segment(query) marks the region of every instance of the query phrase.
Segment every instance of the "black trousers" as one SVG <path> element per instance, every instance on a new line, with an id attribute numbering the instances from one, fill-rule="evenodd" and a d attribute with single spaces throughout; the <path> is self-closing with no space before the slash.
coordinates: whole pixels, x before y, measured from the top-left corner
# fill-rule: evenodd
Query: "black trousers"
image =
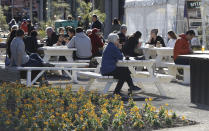
<path id="1" fill-rule="evenodd" d="M 107 76 L 112 76 L 116 79 L 118 79 L 118 82 L 116 87 L 114 93 L 119 93 L 123 86 L 124 82 L 127 82 L 130 89 L 132 92 L 132 88 L 134 85 L 130 74 L 131 74 L 130 70 L 126 67 L 118 67 L 112 72 L 104 75 Z"/>
<path id="2" fill-rule="evenodd" d="M 181 57 L 177 57 L 175 61 L 174 59 L 175 64 L 184 65 L 190 65 L 190 60 L 187 58 Z"/>

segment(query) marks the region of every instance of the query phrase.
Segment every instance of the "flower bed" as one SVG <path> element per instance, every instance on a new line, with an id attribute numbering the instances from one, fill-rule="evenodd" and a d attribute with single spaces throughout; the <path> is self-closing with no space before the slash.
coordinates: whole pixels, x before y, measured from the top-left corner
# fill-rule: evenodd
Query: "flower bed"
<path id="1" fill-rule="evenodd" d="M 39 87 L 41 88 L 33 87 L 29 88 L 21 85 L 11 84 L 4 84 L 0 86 L 0 129 L 5 130 L 66 130 L 134 130 L 153 129 L 189 125 L 196 123 L 185 119 L 185 117 L 177 117 L 176 113 L 172 111 L 168 111 L 165 107 L 161 106 L 159 109 L 151 105 L 152 98 L 146 99 L 145 103 L 142 108 L 137 107 L 132 99 L 130 99 L 126 106 L 119 96 L 111 97 L 104 95 L 100 95 L 93 92 L 85 94 L 83 87 L 76 93 L 71 91 L 71 86 L 67 86 L 66 88 L 53 87 Z"/>

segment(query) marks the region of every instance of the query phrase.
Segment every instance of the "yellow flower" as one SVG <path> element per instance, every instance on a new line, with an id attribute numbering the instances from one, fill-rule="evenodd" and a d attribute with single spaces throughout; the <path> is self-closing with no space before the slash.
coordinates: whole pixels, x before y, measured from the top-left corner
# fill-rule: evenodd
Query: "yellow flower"
<path id="1" fill-rule="evenodd" d="M 37 119 L 34 117 L 31 119 L 35 121 Z"/>
<path id="2" fill-rule="evenodd" d="M 183 122 L 186 118 L 185 116 L 182 116 L 182 117 Z"/>
<path id="3" fill-rule="evenodd" d="M 53 115 L 49 118 L 54 119 L 56 117 Z"/>
<path id="4" fill-rule="evenodd" d="M 168 106 L 168 103 L 166 103 L 165 106 Z"/>
<path id="5" fill-rule="evenodd" d="M 80 121 L 83 121 L 84 119 L 82 115 L 80 118 Z"/>
<path id="6" fill-rule="evenodd" d="M 147 97 L 145 100 L 146 104 L 148 101 Z"/>
<path id="7" fill-rule="evenodd" d="M 149 97 L 149 101 L 152 101 L 154 99 L 150 98 Z"/>
<path id="8" fill-rule="evenodd" d="M 84 125 L 82 128 L 82 131 L 85 131 L 86 127 Z"/>
<path id="9" fill-rule="evenodd" d="M 45 123 L 44 121 L 44 125 L 48 125 L 48 124 L 47 120 Z"/>
<path id="10" fill-rule="evenodd" d="M 6 120 L 5 124 L 6 123 L 8 125 L 12 122 L 10 120 Z"/>
<path id="11" fill-rule="evenodd" d="M 63 123 L 62 126 L 62 128 L 66 128 L 67 126 L 67 125 Z"/>

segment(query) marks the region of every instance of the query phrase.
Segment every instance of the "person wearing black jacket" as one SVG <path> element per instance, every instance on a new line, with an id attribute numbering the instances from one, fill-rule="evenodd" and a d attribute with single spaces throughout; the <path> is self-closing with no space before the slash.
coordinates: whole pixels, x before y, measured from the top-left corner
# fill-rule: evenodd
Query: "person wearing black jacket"
<path id="1" fill-rule="evenodd" d="M 101 31 L 102 31 L 102 24 L 98 19 L 97 15 L 93 15 L 92 18 L 93 23 L 91 27 L 91 29 L 97 28 L 98 29 Z"/>
<path id="2" fill-rule="evenodd" d="M 28 36 L 31 36 L 31 32 L 36 29 L 34 28 L 33 24 L 32 26 L 31 20 L 28 19 L 27 22 L 28 34 Z"/>
<path id="3" fill-rule="evenodd" d="M 48 46 L 52 46 L 57 43 L 58 39 L 58 37 L 56 33 L 54 31 L 52 27 L 48 27 L 46 30 L 47 36 L 46 45 Z"/>
<path id="4" fill-rule="evenodd" d="M 127 26 L 124 24 L 123 24 L 120 29 L 120 32 L 118 33 L 120 45 L 121 43 L 123 47 L 123 44 L 124 46 L 127 40 L 127 35 L 126 37 L 127 30 Z"/>
<path id="5" fill-rule="evenodd" d="M 37 31 L 33 30 L 31 33 L 31 36 L 27 36 L 24 38 L 25 48 L 26 52 L 29 53 L 37 53 L 39 47 L 42 47 L 42 45 L 39 45 L 37 41 L 37 37 L 38 35 Z"/>
<path id="6" fill-rule="evenodd" d="M 139 44 L 139 39 L 140 39 L 142 34 L 140 33 L 142 32 L 136 31 L 133 35 L 129 37 L 125 45 L 124 44 L 123 52 L 125 56 L 135 57 L 140 55 L 141 54 L 137 54 L 135 51 L 136 47 L 137 49 Z"/>
<path id="7" fill-rule="evenodd" d="M 151 37 L 148 43 L 148 44 L 152 45 L 156 47 L 158 43 L 159 44 L 161 44 L 164 48 L 165 46 L 165 45 L 164 41 L 162 37 L 157 35 L 158 33 L 158 29 L 153 29 L 151 32 Z"/>

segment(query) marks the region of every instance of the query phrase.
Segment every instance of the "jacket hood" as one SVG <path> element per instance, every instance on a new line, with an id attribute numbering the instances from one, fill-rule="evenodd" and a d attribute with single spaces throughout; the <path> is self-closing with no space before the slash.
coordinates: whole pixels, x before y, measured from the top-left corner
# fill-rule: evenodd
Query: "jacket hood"
<path id="1" fill-rule="evenodd" d="M 185 34 L 181 34 L 178 36 L 184 39 L 186 39 L 186 35 Z"/>
<path id="2" fill-rule="evenodd" d="M 78 37 L 83 38 L 87 36 L 83 33 L 85 32 L 80 32 L 82 33 L 76 33 L 76 37 Z"/>

